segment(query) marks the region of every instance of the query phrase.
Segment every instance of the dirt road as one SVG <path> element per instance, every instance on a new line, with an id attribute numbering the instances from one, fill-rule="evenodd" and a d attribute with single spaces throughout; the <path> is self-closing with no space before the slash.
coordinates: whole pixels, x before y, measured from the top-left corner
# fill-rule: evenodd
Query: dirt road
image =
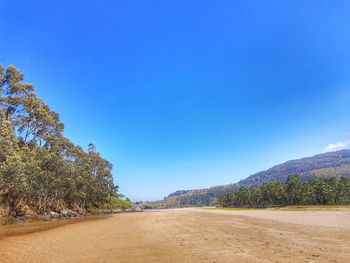
<path id="1" fill-rule="evenodd" d="M 21 235 L 8 236 L 0 238 L 0 262 L 150 262 L 248 262 L 350 262 L 350 211 L 321 211 L 305 212 L 271 211 L 267 210 L 257 211 L 213 211 L 194 209 L 181 209 L 117 215 L 106 219 L 89 221 L 66 225 L 43 231 Z M 0 237 L 2 230 L 0 226 Z"/>

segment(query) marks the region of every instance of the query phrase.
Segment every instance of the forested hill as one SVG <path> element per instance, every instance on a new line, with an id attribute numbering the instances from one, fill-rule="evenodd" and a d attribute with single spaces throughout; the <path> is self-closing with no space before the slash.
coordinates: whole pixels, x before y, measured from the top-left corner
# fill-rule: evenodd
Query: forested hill
<path id="1" fill-rule="evenodd" d="M 127 205 L 131 203 L 120 199 L 112 175 L 112 164 L 100 156 L 93 144 L 89 144 L 87 151 L 70 141 L 64 134 L 64 125 L 60 119 L 59 114 L 53 111 L 35 92 L 32 84 L 24 82 L 24 75 L 12 65 L 5 69 L 0 64 L 0 223 L 4 219 L 33 217 L 50 214 L 56 217 L 60 213 L 64 215 L 91 212 L 101 210 L 112 209 Z"/>
<path id="2" fill-rule="evenodd" d="M 288 175 L 297 174 L 306 179 L 321 177 L 339 177 L 343 176 L 350 177 L 350 150 L 341 150 L 341 151 L 319 154 L 312 157 L 308 157 L 296 160 L 293 160 L 274 166 L 268 170 L 259 172 L 244 179 L 235 184 L 217 186 L 206 189 L 183 191 L 178 191 L 170 195 L 162 201 L 147 203 L 147 205 L 154 206 L 172 207 L 189 206 L 202 206 L 215 204 L 218 197 L 226 194 L 237 188 L 244 186 L 244 187 L 261 184 L 265 182 L 279 181 L 284 183 L 287 179 Z"/>
<path id="3" fill-rule="evenodd" d="M 257 185 L 265 182 L 276 181 L 286 182 L 288 175 L 294 174 L 298 174 L 304 178 L 308 178 L 324 176 L 328 177 L 333 176 L 339 177 L 342 176 L 350 176 L 350 150 L 341 150 L 341 151 L 325 153 L 316 155 L 312 157 L 308 157 L 296 160 L 292 160 L 275 166 L 265 171 L 258 172 L 239 182 L 239 186 L 246 186 Z"/>

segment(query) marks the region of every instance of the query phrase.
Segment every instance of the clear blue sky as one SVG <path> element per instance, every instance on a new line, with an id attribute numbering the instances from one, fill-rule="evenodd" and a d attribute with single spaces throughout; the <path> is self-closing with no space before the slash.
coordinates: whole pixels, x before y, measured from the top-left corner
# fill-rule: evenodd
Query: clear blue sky
<path id="1" fill-rule="evenodd" d="M 0 0 L 0 63 L 4 65 L 14 64 L 25 73 L 26 79 L 36 85 L 37 93 L 59 114 L 66 125 L 65 134 L 82 147 L 92 141 L 101 153 L 114 164 L 114 177 L 122 192 L 134 200 L 158 199 L 178 189 L 200 188 L 235 182 L 253 173 L 289 159 L 313 155 L 328 149 L 346 148 L 350 141 L 350 1 L 204 1 L 100 1 L 34 1 Z"/>

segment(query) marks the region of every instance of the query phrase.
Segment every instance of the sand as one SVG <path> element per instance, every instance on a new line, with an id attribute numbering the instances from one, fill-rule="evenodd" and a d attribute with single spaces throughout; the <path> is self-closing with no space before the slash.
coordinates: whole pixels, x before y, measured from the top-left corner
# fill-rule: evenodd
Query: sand
<path id="1" fill-rule="evenodd" d="M 37 232 L 18 235 L 21 231 L 16 230 L 12 236 L 9 228 L 0 227 L 0 262 L 144 262 L 296 262 L 350 262 L 350 210 L 338 211 L 275 211 L 271 210 L 233 211 L 204 210 L 200 209 L 179 209 L 127 214 L 119 214 L 105 219 L 85 221 L 61 226 Z"/>

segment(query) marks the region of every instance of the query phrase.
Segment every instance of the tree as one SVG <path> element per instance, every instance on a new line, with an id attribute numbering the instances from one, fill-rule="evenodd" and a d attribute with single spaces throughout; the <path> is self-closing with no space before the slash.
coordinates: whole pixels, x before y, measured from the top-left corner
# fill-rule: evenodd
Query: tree
<path id="1" fill-rule="evenodd" d="M 290 175 L 287 180 L 287 188 L 286 188 L 290 205 L 302 204 L 304 200 L 304 191 L 303 193 L 304 187 L 303 180 L 301 179 L 299 175 Z"/>
<path id="2" fill-rule="evenodd" d="M 25 178 L 23 172 L 23 164 L 21 160 L 20 156 L 18 152 L 18 140 L 12 128 L 10 121 L 5 119 L 3 112 L 2 114 L 0 124 L 0 194 L 2 198 L 4 203 L 6 203 L 9 208 L 9 213 L 15 215 L 18 211 L 18 206 L 23 199 L 25 190 L 26 184 Z"/>
<path id="3" fill-rule="evenodd" d="M 129 203 L 119 202 L 118 187 L 114 184 L 112 174 L 112 164 L 101 157 L 93 144 L 89 144 L 87 153 L 79 146 L 75 145 L 67 138 L 63 136 L 64 125 L 60 120 L 59 114 L 51 110 L 49 106 L 41 99 L 37 97 L 32 84 L 24 82 L 24 75 L 12 65 L 5 70 L 0 64 L 0 204 L 9 207 L 9 214 L 14 216 L 22 213 L 22 207 L 27 206 L 38 213 L 42 213 L 50 210 L 59 211 L 66 208 L 78 210 L 109 208 L 120 204 L 124 206 Z"/>
<path id="4" fill-rule="evenodd" d="M 264 183 L 260 185 L 247 188 L 241 188 L 226 195 L 222 196 L 218 199 L 219 204 L 225 207 L 267 207 L 293 205 L 325 205 L 350 204 L 350 178 L 344 177 L 337 179 L 336 177 L 326 178 L 317 178 L 309 180 L 303 180 L 299 175 L 290 175 L 285 184 L 278 182 L 274 182 Z"/>

